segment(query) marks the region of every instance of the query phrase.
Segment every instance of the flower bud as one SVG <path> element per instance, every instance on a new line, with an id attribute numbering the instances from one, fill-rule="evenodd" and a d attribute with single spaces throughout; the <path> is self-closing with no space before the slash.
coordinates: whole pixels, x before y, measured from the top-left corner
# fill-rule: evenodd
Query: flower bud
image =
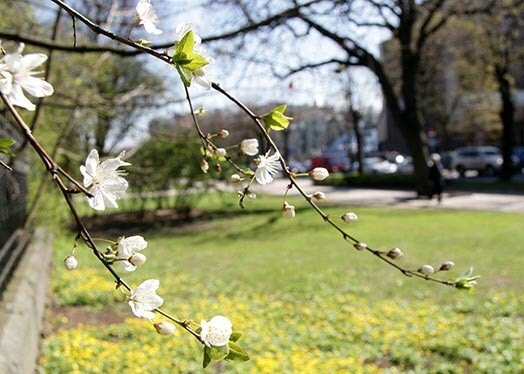
<path id="1" fill-rule="evenodd" d="M 223 129 L 221 130 L 216 134 L 220 137 L 223 138 L 225 138 L 229 136 L 229 131 L 224 129 Z"/>
<path id="2" fill-rule="evenodd" d="M 309 172 L 309 174 L 312 179 L 320 181 L 326 179 L 329 175 L 329 173 L 327 169 L 322 167 L 317 167 L 315 168 Z"/>
<path id="3" fill-rule="evenodd" d="M 367 244 L 362 242 L 358 242 L 360 243 L 356 243 L 353 245 L 355 249 L 359 250 L 360 251 L 367 249 Z"/>
<path id="4" fill-rule="evenodd" d="M 388 251 L 386 255 L 390 258 L 392 259 L 396 259 L 401 257 L 404 255 L 400 248 L 395 247 L 389 251 Z"/>
<path id="5" fill-rule="evenodd" d="M 206 114 L 206 109 L 203 107 L 201 107 L 194 111 L 195 116 L 196 115 L 203 116 Z"/>
<path id="6" fill-rule="evenodd" d="M 290 205 L 286 202 L 285 201 L 283 209 L 282 214 L 284 218 L 293 219 L 295 218 L 295 207 L 291 205 Z"/>
<path id="7" fill-rule="evenodd" d="M 230 180 L 232 183 L 236 183 L 241 181 L 242 178 L 237 174 L 233 174 L 232 176 L 231 174 Z"/>
<path id="8" fill-rule="evenodd" d="M 254 200 L 252 199 L 256 199 L 256 194 L 252 192 L 251 191 L 248 195 L 248 198 Z"/>
<path id="9" fill-rule="evenodd" d="M 318 200 L 324 200 L 326 199 L 326 195 L 322 192 L 318 191 L 316 192 L 311 196 L 315 199 Z"/>
<path id="10" fill-rule="evenodd" d="M 222 148 L 217 148 L 215 151 L 217 157 L 224 157 L 228 154 L 227 153 L 226 149 Z"/>
<path id="11" fill-rule="evenodd" d="M 175 333 L 175 327 L 176 326 L 171 323 L 166 321 L 162 321 L 162 322 L 155 323 L 154 326 L 157 332 L 161 335 L 171 335 Z"/>
<path id="12" fill-rule="evenodd" d="M 140 253 L 136 253 L 132 255 L 128 260 L 131 264 L 138 267 L 139 266 L 143 265 L 146 261 L 146 256 Z"/>
<path id="13" fill-rule="evenodd" d="M 454 262 L 450 261 L 447 261 L 442 263 L 439 269 L 439 271 L 447 271 L 451 269 L 455 265 Z"/>
<path id="14" fill-rule="evenodd" d="M 209 165 L 207 161 L 204 159 L 202 159 L 200 165 L 200 169 L 201 167 L 202 172 L 207 173 L 209 169 Z"/>
<path id="15" fill-rule="evenodd" d="M 73 270 L 77 268 L 78 266 L 78 261 L 74 255 L 69 255 L 71 256 L 67 256 L 64 261 L 64 266 L 65 266 L 67 270 Z"/>
<path id="16" fill-rule="evenodd" d="M 215 172 L 217 173 L 221 173 L 222 169 L 220 162 L 219 164 L 218 162 L 215 166 Z"/>
<path id="17" fill-rule="evenodd" d="M 340 217 L 342 220 L 347 223 L 351 223 L 356 221 L 358 220 L 358 216 L 354 213 L 353 212 L 349 212 Z"/>
<path id="18" fill-rule="evenodd" d="M 430 265 L 422 265 L 417 271 L 422 274 L 425 275 L 430 275 L 434 273 L 434 268 Z"/>

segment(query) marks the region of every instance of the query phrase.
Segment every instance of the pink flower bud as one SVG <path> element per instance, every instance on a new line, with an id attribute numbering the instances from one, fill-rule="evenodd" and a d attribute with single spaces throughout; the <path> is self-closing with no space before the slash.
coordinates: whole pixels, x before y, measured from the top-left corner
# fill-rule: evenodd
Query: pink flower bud
<path id="1" fill-rule="evenodd" d="M 67 270 L 73 270 L 77 268 L 78 266 L 78 261 L 75 256 L 71 255 L 69 256 L 67 256 L 64 261 L 64 266 L 65 266 Z"/>

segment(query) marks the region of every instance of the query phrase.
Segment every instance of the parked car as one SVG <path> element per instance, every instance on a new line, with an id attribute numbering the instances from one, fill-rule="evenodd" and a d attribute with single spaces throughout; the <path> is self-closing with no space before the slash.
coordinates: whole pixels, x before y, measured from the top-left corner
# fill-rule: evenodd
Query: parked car
<path id="1" fill-rule="evenodd" d="M 457 148 L 454 152 L 452 160 L 452 168 L 456 170 L 462 177 L 467 170 L 473 170 L 486 175 L 494 175 L 499 172 L 503 161 L 502 154 L 499 148 L 490 146 L 472 146 L 466 147 Z"/>
<path id="2" fill-rule="evenodd" d="M 515 169 L 520 172 L 523 172 L 524 166 L 524 147 L 522 146 L 518 146 L 513 148 L 513 160 Z"/>
<path id="3" fill-rule="evenodd" d="M 366 157 L 363 161 L 363 169 L 364 173 L 373 174 L 391 174 L 397 172 L 397 165 L 380 157 Z M 355 162 L 354 169 L 358 169 L 358 162 Z"/>
<path id="4" fill-rule="evenodd" d="M 326 168 L 329 172 L 333 172 L 348 171 L 351 167 L 351 163 L 348 157 L 343 153 L 334 153 L 332 154 L 324 154 L 317 156 L 312 157 L 311 162 L 311 168 L 320 167 Z"/>

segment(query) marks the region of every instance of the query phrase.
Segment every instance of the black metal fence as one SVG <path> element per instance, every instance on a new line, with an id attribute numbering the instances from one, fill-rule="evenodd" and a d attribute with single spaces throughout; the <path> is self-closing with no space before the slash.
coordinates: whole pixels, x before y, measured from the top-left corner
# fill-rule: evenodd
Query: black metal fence
<path id="1" fill-rule="evenodd" d="M 13 171 L 10 171 L 0 166 L 0 298 L 7 285 L 27 245 L 28 239 L 28 235 L 21 235 L 21 229 L 25 221 L 26 215 L 26 202 L 28 193 L 23 161 L 19 160 L 13 167 Z M 6 122 L 0 115 L 0 137 L 17 137 L 6 129 Z"/>

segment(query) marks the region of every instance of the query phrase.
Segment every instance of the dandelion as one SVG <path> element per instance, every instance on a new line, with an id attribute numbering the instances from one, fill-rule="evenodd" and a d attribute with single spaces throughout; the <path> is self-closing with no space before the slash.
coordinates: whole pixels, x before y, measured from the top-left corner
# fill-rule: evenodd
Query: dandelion
<path id="1" fill-rule="evenodd" d="M 155 315 L 152 311 L 163 304 L 163 299 L 155 293 L 159 286 L 159 280 L 154 279 L 150 279 L 141 283 L 131 294 L 128 303 L 130 305 L 132 312 L 136 317 L 149 319 L 150 321 Z"/>
<path id="2" fill-rule="evenodd" d="M 309 174 L 312 179 L 320 181 L 326 179 L 329 175 L 329 173 L 327 169 L 322 167 L 317 167 L 315 168 L 309 172 Z"/>
<path id="3" fill-rule="evenodd" d="M 31 111 L 35 111 L 35 105 L 24 95 L 24 91 L 35 97 L 44 97 L 52 95 L 54 90 L 51 84 L 40 78 L 35 77 L 39 72 L 33 70 L 47 60 L 47 56 L 39 53 L 22 55 L 24 45 L 21 44 L 17 52 L 13 53 L 7 54 L 0 60 L 0 92 L 5 95 L 12 104 L 26 109 Z"/>
<path id="4" fill-rule="evenodd" d="M 157 28 L 155 24 L 158 22 L 158 18 L 154 10 L 150 0 L 140 0 L 136 6 L 136 11 L 141 25 L 143 25 L 146 32 L 152 34 L 157 35 L 162 34 L 163 31 Z"/>
<path id="5" fill-rule="evenodd" d="M 281 166 L 280 161 L 280 156 L 279 152 L 277 152 L 271 156 L 269 156 L 270 151 L 264 156 L 260 154 L 257 160 L 256 159 L 257 167 L 255 173 L 255 177 L 258 183 L 263 185 L 271 183 L 273 180 L 273 176 L 277 175 L 279 170 Z"/>
<path id="6" fill-rule="evenodd" d="M 204 320 L 201 321 L 201 326 L 200 339 L 206 346 L 211 347 L 221 347 L 227 345 L 230 337 L 232 333 L 232 325 L 230 321 L 226 317 L 220 316 L 214 316 L 208 323 Z"/>
<path id="7" fill-rule="evenodd" d="M 128 182 L 123 178 L 124 172 L 116 169 L 122 166 L 132 165 L 123 161 L 122 158 L 126 152 L 122 152 L 115 158 L 109 159 L 100 163 L 98 151 L 92 150 L 87 157 L 85 165 L 80 166 L 80 170 L 84 178 L 83 183 L 86 188 L 90 188 L 88 192 L 94 196 L 87 199 L 90 205 L 94 210 L 105 210 L 106 207 L 118 208 L 117 200 L 123 198 L 126 190 L 128 186 Z"/>
<path id="8" fill-rule="evenodd" d="M 246 139 L 242 140 L 239 146 L 241 152 L 249 156 L 253 156 L 257 154 L 258 154 L 259 150 L 258 151 L 259 144 L 257 139 L 255 138 L 249 138 L 251 139 Z"/>

